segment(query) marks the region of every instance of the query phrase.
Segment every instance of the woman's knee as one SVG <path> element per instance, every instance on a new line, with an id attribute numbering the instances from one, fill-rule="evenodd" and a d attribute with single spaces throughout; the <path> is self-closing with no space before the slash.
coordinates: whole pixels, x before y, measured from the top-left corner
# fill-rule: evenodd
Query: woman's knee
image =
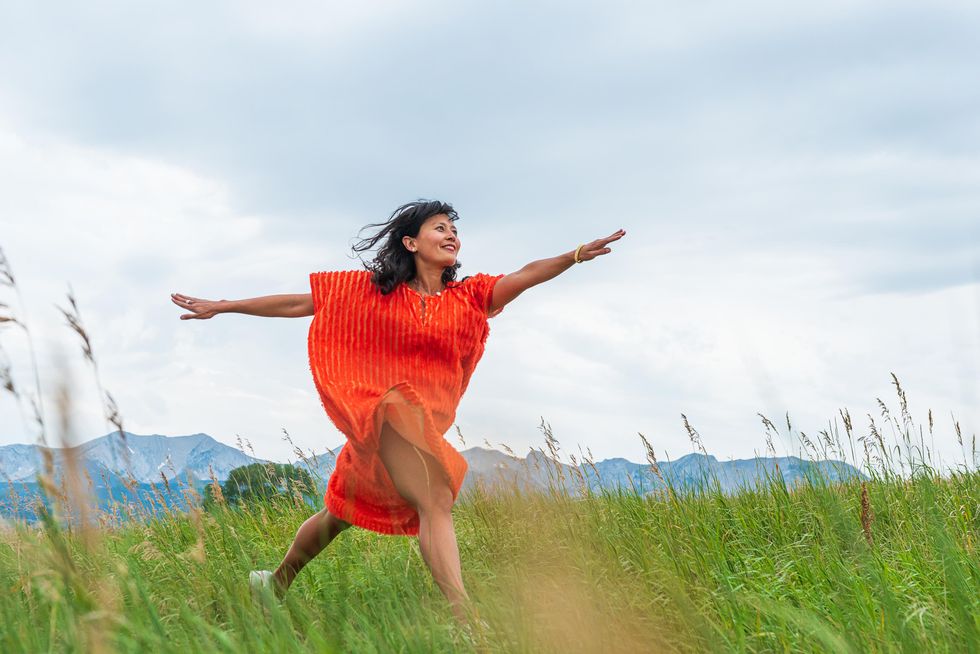
<path id="1" fill-rule="evenodd" d="M 324 527 L 328 532 L 339 533 L 351 527 L 351 523 L 345 521 L 334 515 L 325 508 L 322 511 L 323 515 L 322 519 Z"/>
<path id="2" fill-rule="evenodd" d="M 439 483 L 427 488 L 426 492 L 420 494 L 415 508 L 421 514 L 439 515 L 440 514 L 449 514 L 455 501 L 451 490 L 447 483 Z"/>

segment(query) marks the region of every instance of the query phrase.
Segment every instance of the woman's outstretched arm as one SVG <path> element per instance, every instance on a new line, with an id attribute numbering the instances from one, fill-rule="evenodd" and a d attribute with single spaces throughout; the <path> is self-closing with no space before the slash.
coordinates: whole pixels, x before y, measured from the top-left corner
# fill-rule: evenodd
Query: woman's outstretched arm
<path id="1" fill-rule="evenodd" d="M 290 318 L 310 316 L 314 315 L 312 294 L 283 294 L 236 300 L 221 300 L 215 301 L 174 293 L 170 297 L 175 304 L 192 313 L 179 316 L 181 320 L 190 319 L 208 319 L 220 313 L 238 313 L 266 317 L 283 317 Z"/>
<path id="2" fill-rule="evenodd" d="M 527 289 L 557 276 L 575 264 L 575 251 L 573 250 L 555 257 L 534 261 L 515 272 L 504 276 L 494 285 L 493 296 L 490 310 L 491 314 L 500 309 Z M 583 245 L 579 252 L 579 261 L 587 261 L 612 251 L 606 245 L 625 236 L 625 230 L 621 229 L 608 237 L 602 238 Z"/>

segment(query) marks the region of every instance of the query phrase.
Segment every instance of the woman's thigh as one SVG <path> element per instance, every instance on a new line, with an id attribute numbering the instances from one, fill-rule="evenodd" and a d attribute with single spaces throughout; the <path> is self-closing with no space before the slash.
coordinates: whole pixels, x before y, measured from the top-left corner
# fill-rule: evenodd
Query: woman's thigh
<path id="1" fill-rule="evenodd" d="M 430 454 L 417 448 L 406 440 L 386 420 L 382 427 L 380 438 L 379 455 L 396 489 L 402 497 L 416 508 L 420 513 L 432 510 L 451 510 L 453 499 L 451 489 L 441 473 L 439 464 Z"/>

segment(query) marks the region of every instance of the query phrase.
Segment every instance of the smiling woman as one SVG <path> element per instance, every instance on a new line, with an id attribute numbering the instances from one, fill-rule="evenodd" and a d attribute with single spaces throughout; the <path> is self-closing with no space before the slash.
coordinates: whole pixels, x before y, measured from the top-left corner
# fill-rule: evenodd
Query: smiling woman
<path id="1" fill-rule="evenodd" d="M 365 270 L 310 273 L 310 294 L 269 296 L 244 300 L 215 302 L 175 294 L 172 301 L 192 312 L 180 318 L 209 318 L 224 311 L 266 316 L 314 315 L 308 335 L 309 360 L 314 383 L 327 415 L 349 441 L 339 455 L 324 498 L 325 508 L 301 525 L 294 541 L 276 571 L 255 571 L 252 582 L 285 592 L 301 568 L 350 525 L 392 535 L 418 535 L 421 554 L 460 621 L 466 619 L 467 596 L 464 588 L 451 511 L 468 468 L 465 460 L 443 436 L 453 425 L 457 406 L 484 351 L 489 331 L 488 320 L 529 287 L 551 279 L 570 267 L 611 251 L 607 244 L 624 236 L 623 230 L 553 258 L 535 261 L 508 275 L 479 273 L 456 281 L 462 244 L 455 223 L 458 217 L 451 204 L 421 200 L 398 207 L 385 222 L 367 226 L 378 230 L 353 248 L 362 253 L 382 243 L 373 261 L 364 263 Z"/>

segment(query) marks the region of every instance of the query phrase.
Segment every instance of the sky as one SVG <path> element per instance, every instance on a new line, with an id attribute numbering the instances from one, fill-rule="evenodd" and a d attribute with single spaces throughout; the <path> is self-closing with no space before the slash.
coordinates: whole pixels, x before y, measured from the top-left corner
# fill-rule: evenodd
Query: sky
<path id="1" fill-rule="evenodd" d="M 685 414 L 708 452 L 723 460 L 766 453 L 765 414 L 781 429 L 774 442 L 779 455 L 799 454 L 799 430 L 813 437 L 847 408 L 861 437 L 881 414 L 878 399 L 899 413 L 892 373 L 901 381 L 914 422 L 925 427 L 931 409 L 936 427 L 926 444 L 942 461 L 965 461 L 952 426 L 958 421 L 966 442 L 980 427 L 980 41 L 980 8 L 969 2 L 678 3 L 593 2 L 288 2 L 0 4 L 0 242 L 21 290 L 0 287 L 0 300 L 29 325 L 34 341 L 11 325 L 0 331 L 2 354 L 21 388 L 34 388 L 31 345 L 37 358 L 46 419 L 53 426 L 57 382 L 70 379 L 75 403 L 66 436 L 72 443 L 109 433 L 97 384 L 114 395 L 127 432 L 172 435 L 207 433 L 231 445 L 241 436 L 265 459 L 294 460 L 284 429 L 301 449 L 318 451 L 344 442 L 321 408 L 309 370 L 305 343 L 310 321 L 226 314 L 207 321 L 181 321 L 170 292 L 218 300 L 308 291 L 309 272 L 361 268 L 350 247 L 361 228 L 418 197 L 450 201 L 459 213 L 461 274 L 507 273 L 623 228 L 628 234 L 609 253 L 528 291 L 493 318 L 487 348 L 456 414 L 466 447 L 505 444 L 521 455 L 544 444 L 542 420 L 549 424 L 564 453 L 645 460 L 642 433 L 660 457 L 675 459 L 694 450 L 681 416 Z M 24 404 L 0 394 L 0 445 L 37 440 Z M 97 378 L 60 312 L 72 288 L 98 364 Z"/>

